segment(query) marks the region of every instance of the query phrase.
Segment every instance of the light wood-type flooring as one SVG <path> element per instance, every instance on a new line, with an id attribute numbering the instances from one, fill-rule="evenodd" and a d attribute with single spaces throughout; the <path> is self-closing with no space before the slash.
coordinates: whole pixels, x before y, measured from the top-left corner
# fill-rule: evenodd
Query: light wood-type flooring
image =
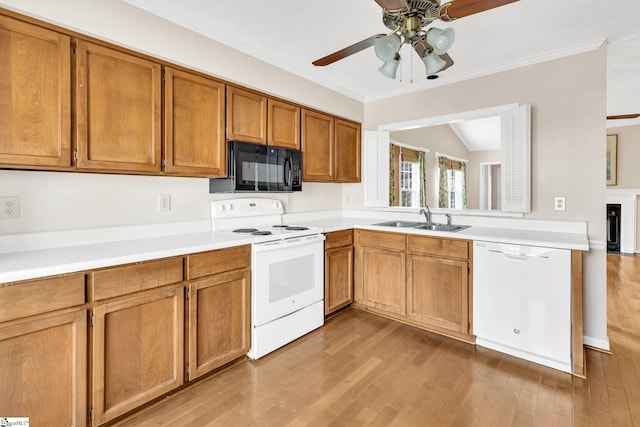
<path id="1" fill-rule="evenodd" d="M 587 349 L 587 380 L 493 351 L 465 344 L 354 309 L 346 310 L 329 319 L 324 327 L 259 360 L 239 363 L 176 394 L 122 422 L 122 426 L 158 425 L 181 426 L 541 426 L 640 426 L 640 256 L 631 257 L 608 255 L 608 301 L 609 333 L 612 355 Z"/>

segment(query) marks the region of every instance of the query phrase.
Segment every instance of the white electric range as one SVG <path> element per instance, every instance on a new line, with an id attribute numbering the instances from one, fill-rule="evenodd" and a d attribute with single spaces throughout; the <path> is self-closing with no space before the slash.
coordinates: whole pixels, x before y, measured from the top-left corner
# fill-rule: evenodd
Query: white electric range
<path id="1" fill-rule="evenodd" d="M 248 355 L 251 359 L 258 359 L 324 324 L 324 238 L 319 229 L 311 227 L 291 226 L 282 223 L 283 205 L 278 199 L 239 198 L 212 202 L 212 228 L 215 232 L 240 234 L 252 238 L 252 250 L 251 317 L 252 327 L 251 348 Z"/>

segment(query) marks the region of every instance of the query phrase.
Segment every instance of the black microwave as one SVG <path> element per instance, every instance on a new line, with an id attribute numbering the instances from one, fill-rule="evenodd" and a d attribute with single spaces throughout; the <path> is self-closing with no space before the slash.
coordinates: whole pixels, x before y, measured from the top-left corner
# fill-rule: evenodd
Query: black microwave
<path id="1" fill-rule="evenodd" d="M 302 190 L 302 154 L 300 150 L 296 150 L 238 141 L 228 141 L 228 178 L 210 178 L 210 193 L 257 192 L 289 192 Z"/>

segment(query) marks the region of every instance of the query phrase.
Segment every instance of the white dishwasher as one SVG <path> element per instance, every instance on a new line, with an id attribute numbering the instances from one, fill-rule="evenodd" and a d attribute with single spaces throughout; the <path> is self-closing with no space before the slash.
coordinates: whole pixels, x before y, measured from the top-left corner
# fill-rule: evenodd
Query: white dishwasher
<path id="1" fill-rule="evenodd" d="M 572 372 L 571 295 L 571 250 L 474 241 L 473 266 L 473 331 L 476 336 L 476 344 L 567 372 Z"/>

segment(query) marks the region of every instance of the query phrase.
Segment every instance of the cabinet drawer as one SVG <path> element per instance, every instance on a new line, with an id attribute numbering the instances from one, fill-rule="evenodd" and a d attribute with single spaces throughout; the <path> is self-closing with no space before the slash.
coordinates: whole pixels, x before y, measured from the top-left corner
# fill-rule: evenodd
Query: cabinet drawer
<path id="1" fill-rule="evenodd" d="M 85 274 L 74 274 L 20 282 L 5 286 L 0 286 L 0 322 L 6 321 L 84 304 L 86 302 L 85 295 Z"/>
<path id="2" fill-rule="evenodd" d="M 170 258 L 152 261 L 95 271 L 91 274 L 92 278 L 93 300 L 101 300 L 144 290 L 155 288 L 174 283 L 182 282 L 183 278 L 183 257 Z"/>
<path id="3" fill-rule="evenodd" d="M 344 230 L 342 231 L 330 232 L 325 234 L 326 239 L 325 242 L 325 250 L 343 246 L 349 246 L 353 245 L 353 230 Z"/>
<path id="4" fill-rule="evenodd" d="M 450 258 L 457 258 L 467 260 L 469 257 L 469 242 L 464 240 L 448 239 L 433 237 L 428 237 L 412 235 L 409 235 L 407 241 L 407 247 L 410 252 L 439 256 Z"/>
<path id="5" fill-rule="evenodd" d="M 250 267 L 251 258 L 249 245 L 229 248 L 194 254 L 188 256 L 188 278 L 192 279 L 228 271 L 246 268 Z"/>
<path id="6" fill-rule="evenodd" d="M 355 234 L 354 240 L 356 246 L 369 246 L 381 248 L 400 250 L 405 250 L 406 242 L 406 234 L 360 230 L 355 230 L 354 234 Z"/>

